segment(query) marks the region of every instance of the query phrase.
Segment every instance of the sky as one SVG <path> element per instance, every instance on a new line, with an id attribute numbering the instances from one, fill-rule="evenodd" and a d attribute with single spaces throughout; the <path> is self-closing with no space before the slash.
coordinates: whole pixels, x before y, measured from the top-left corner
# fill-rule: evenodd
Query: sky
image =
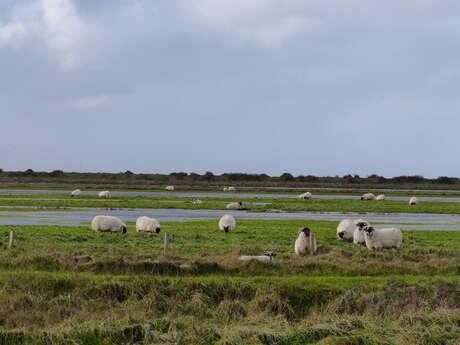
<path id="1" fill-rule="evenodd" d="M 459 176 L 460 116 L 460 2 L 456 0 L 348 0 L 0 0 L 0 168 L 4 170 L 54 170 L 152 173 L 189 172 L 239 172 L 254 173 L 332 176 L 348 174 L 393 176 L 418 174 L 428 177 Z"/>

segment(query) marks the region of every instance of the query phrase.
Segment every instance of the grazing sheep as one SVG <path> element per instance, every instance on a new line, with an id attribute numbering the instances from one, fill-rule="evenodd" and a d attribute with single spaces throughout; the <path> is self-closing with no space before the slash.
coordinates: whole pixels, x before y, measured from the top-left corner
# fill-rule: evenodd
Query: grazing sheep
<path id="1" fill-rule="evenodd" d="M 241 208 L 243 203 L 241 202 L 233 202 L 226 205 L 227 210 L 228 209 L 239 209 Z"/>
<path id="2" fill-rule="evenodd" d="M 294 250 L 297 255 L 301 256 L 309 254 L 314 254 L 317 250 L 317 246 L 316 239 L 314 235 L 310 230 L 311 229 L 304 227 L 306 228 L 300 228 L 298 233 L 299 233 L 298 237 L 295 242 Z"/>
<path id="3" fill-rule="evenodd" d="M 273 261 L 273 260 L 276 255 L 276 253 L 271 251 L 267 252 L 264 255 L 260 256 L 250 256 L 252 255 L 240 256 L 239 259 L 241 261 L 246 261 L 255 260 L 263 262 L 269 262 Z"/>
<path id="4" fill-rule="evenodd" d="M 231 230 L 234 230 L 236 226 L 236 222 L 235 218 L 231 215 L 225 215 L 221 217 L 218 224 L 219 228 L 226 233 L 227 233 Z"/>
<path id="5" fill-rule="evenodd" d="M 365 245 L 364 228 L 368 226 L 370 226 L 369 222 L 360 219 L 355 221 L 355 226 L 356 224 L 355 230 L 353 236 L 353 242 L 354 244 L 358 244 Z"/>
<path id="6" fill-rule="evenodd" d="M 377 195 L 376 199 L 377 201 L 381 201 L 386 200 L 386 196 L 383 194 L 379 194 L 381 195 Z"/>
<path id="7" fill-rule="evenodd" d="M 374 194 L 372 193 L 367 193 L 361 196 L 361 200 L 376 200 L 376 198 Z"/>
<path id="8" fill-rule="evenodd" d="M 411 197 L 409 201 L 409 205 L 412 206 L 417 204 L 418 203 L 418 199 L 415 197 Z"/>
<path id="9" fill-rule="evenodd" d="M 111 195 L 109 191 L 102 191 L 100 192 L 99 192 L 98 196 L 101 198 L 110 198 Z"/>
<path id="10" fill-rule="evenodd" d="M 199 199 L 196 199 L 191 202 L 194 204 L 202 204 L 203 202 L 203 201 Z"/>
<path id="11" fill-rule="evenodd" d="M 356 224 L 354 220 L 348 219 L 343 219 L 339 224 L 337 228 L 337 237 L 342 240 L 347 241 L 352 241 L 353 239 L 354 232 L 356 228 Z"/>
<path id="12" fill-rule="evenodd" d="M 306 192 L 301 194 L 297 197 L 300 199 L 310 199 L 312 195 L 310 192 Z"/>
<path id="13" fill-rule="evenodd" d="M 141 232 L 160 233 L 160 225 L 159 221 L 153 218 L 143 216 L 136 219 L 136 232 Z"/>
<path id="14" fill-rule="evenodd" d="M 108 216 L 98 215 L 93 218 L 91 224 L 91 229 L 95 232 L 113 232 L 126 233 L 127 229 L 126 224 L 122 222 L 119 218 L 112 216 Z"/>
<path id="15" fill-rule="evenodd" d="M 81 195 L 81 191 L 80 189 L 76 189 L 75 191 L 74 189 L 71 193 L 71 197 L 75 197 Z"/>
<path id="16" fill-rule="evenodd" d="M 165 189 L 166 190 L 170 191 L 174 191 L 174 189 L 175 189 L 173 185 L 168 185 L 170 186 L 166 186 Z"/>
<path id="17" fill-rule="evenodd" d="M 395 248 L 399 249 L 402 243 L 403 238 L 401 230 L 397 228 L 387 228 L 376 230 L 371 226 L 364 227 L 364 232 L 366 247 L 369 249 Z"/>

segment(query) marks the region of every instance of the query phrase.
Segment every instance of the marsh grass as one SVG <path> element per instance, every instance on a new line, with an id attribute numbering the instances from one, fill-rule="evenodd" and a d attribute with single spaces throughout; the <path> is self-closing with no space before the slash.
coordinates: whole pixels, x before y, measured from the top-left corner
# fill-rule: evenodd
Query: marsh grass
<path id="1" fill-rule="evenodd" d="M 131 223 L 127 235 L 94 233 L 86 227 L 42 226 L 0 226 L 0 237 L 5 244 L 8 232 L 12 229 L 18 235 L 14 250 L 0 250 L 0 344 L 60 344 L 185 344 L 258 344 L 397 344 L 456 345 L 460 336 L 460 233 L 445 231 L 405 231 L 402 249 L 375 252 L 337 240 L 335 234 L 336 222 L 318 221 L 277 221 L 239 220 L 236 230 L 228 234 L 218 231 L 216 221 L 162 222 L 162 233 L 172 233 L 171 254 L 163 256 L 161 236 L 135 233 Z M 308 226 L 316 235 L 320 249 L 316 255 L 300 258 L 293 255 L 293 244 L 299 226 Z M 242 254 L 260 254 L 269 249 L 278 251 L 278 255 L 273 263 L 250 262 L 240 263 L 237 257 Z"/>

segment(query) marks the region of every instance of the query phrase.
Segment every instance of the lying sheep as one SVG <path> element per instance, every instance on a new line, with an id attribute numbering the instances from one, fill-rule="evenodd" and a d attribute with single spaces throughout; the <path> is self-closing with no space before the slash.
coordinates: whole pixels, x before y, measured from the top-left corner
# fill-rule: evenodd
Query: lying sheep
<path id="1" fill-rule="evenodd" d="M 309 254 L 314 254 L 317 250 L 317 246 L 316 239 L 314 235 L 310 230 L 311 229 L 304 227 L 306 228 L 300 228 L 298 234 L 299 232 L 299 234 L 295 242 L 294 249 L 296 254 L 300 256 L 306 255 Z"/>
<path id="2" fill-rule="evenodd" d="M 227 188 L 227 191 L 236 191 L 236 188 L 232 186 L 231 186 Z"/>
<path id="3" fill-rule="evenodd" d="M 246 261 L 255 260 L 263 262 L 272 262 L 277 253 L 270 251 L 261 256 L 250 256 L 252 255 L 240 256 L 239 259 L 241 261 Z"/>
<path id="4" fill-rule="evenodd" d="M 367 248 L 370 249 L 395 248 L 399 249 L 402 243 L 403 238 L 401 230 L 397 228 L 387 228 L 376 230 L 371 226 L 365 226 L 364 229 L 365 243 Z"/>
<path id="5" fill-rule="evenodd" d="M 173 185 L 168 185 L 170 186 L 166 186 L 165 189 L 166 190 L 170 191 L 174 191 L 174 189 L 175 189 Z"/>
<path id="6" fill-rule="evenodd" d="M 126 224 L 122 222 L 119 218 L 112 216 L 97 215 L 93 218 L 91 224 L 91 229 L 95 232 L 113 232 L 126 233 L 127 229 Z"/>
<path id="7" fill-rule="evenodd" d="M 379 194 L 381 195 L 377 195 L 376 198 L 377 201 L 381 201 L 386 200 L 386 196 L 383 194 Z"/>
<path id="8" fill-rule="evenodd" d="M 111 195 L 109 191 L 102 191 L 100 192 L 99 192 L 98 196 L 101 198 L 110 198 Z"/>
<path id="9" fill-rule="evenodd" d="M 75 197 L 81 195 L 81 191 L 80 189 L 76 189 L 75 191 L 74 189 L 71 193 L 71 197 Z"/>
<path id="10" fill-rule="evenodd" d="M 136 232 L 141 232 L 160 233 L 160 229 L 161 229 L 159 221 L 153 218 L 143 216 L 136 219 Z"/>
<path id="11" fill-rule="evenodd" d="M 355 225 L 356 225 L 353 236 L 353 242 L 354 244 L 358 244 L 365 245 L 364 228 L 368 226 L 370 226 L 369 222 L 360 219 L 355 221 Z"/>
<path id="12" fill-rule="evenodd" d="M 301 194 L 297 197 L 300 199 L 310 199 L 312 195 L 310 192 L 306 192 Z"/>
<path id="13" fill-rule="evenodd" d="M 225 215 L 221 217 L 218 224 L 219 228 L 226 233 L 227 233 L 231 230 L 234 230 L 236 226 L 236 222 L 235 218 L 231 215 Z"/>
<path id="14" fill-rule="evenodd" d="M 347 241 L 352 241 L 353 239 L 354 232 L 356 228 L 356 224 L 354 220 L 348 219 L 343 219 L 339 224 L 337 228 L 337 237 L 342 240 Z"/>
<path id="15" fill-rule="evenodd" d="M 239 209 L 241 208 L 243 203 L 241 202 L 233 202 L 226 205 L 227 210 L 228 209 Z"/>
<path id="16" fill-rule="evenodd" d="M 418 199 L 415 197 L 411 197 L 409 201 L 409 205 L 412 206 L 417 204 L 418 203 Z"/>
<path id="17" fill-rule="evenodd" d="M 361 200 L 375 200 L 376 198 L 374 194 L 372 193 L 367 193 L 361 196 Z"/>

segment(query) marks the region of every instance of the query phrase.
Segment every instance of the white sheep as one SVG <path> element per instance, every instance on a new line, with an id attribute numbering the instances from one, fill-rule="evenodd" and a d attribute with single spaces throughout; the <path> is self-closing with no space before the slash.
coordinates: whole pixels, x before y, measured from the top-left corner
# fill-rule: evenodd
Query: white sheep
<path id="1" fill-rule="evenodd" d="M 226 192 L 228 191 L 228 187 L 223 187 L 223 191 Z"/>
<path id="2" fill-rule="evenodd" d="M 256 256 L 250 255 L 240 256 L 239 259 L 241 261 L 246 261 L 255 260 L 263 262 L 272 262 L 277 253 L 270 251 L 261 256 Z"/>
<path id="3" fill-rule="evenodd" d="M 109 191 L 103 191 L 99 192 L 98 196 L 100 197 L 98 198 L 110 198 L 111 195 Z"/>
<path id="4" fill-rule="evenodd" d="M 297 197 L 300 199 L 310 199 L 312 195 L 310 192 L 306 192 L 301 194 Z"/>
<path id="5" fill-rule="evenodd" d="M 76 189 L 75 191 L 74 189 L 71 193 L 71 197 L 75 197 L 81 195 L 81 191 L 80 189 Z"/>
<path id="6" fill-rule="evenodd" d="M 367 248 L 370 249 L 395 248 L 399 249 L 402 243 L 403 238 L 401 230 L 397 228 L 387 228 L 376 230 L 371 226 L 368 226 L 364 228 L 365 243 Z"/>
<path id="7" fill-rule="evenodd" d="M 231 186 L 227 188 L 227 191 L 236 191 L 236 188 L 232 186 Z"/>
<path id="8" fill-rule="evenodd" d="M 306 255 L 309 254 L 314 254 L 317 250 L 317 246 L 316 239 L 314 235 L 310 230 L 310 229 L 305 227 L 299 229 L 298 234 L 299 234 L 295 242 L 294 249 L 295 253 L 300 256 Z"/>
<path id="9" fill-rule="evenodd" d="M 361 200 L 375 200 L 376 198 L 374 194 L 372 193 L 367 193 L 361 196 Z"/>
<path id="10" fill-rule="evenodd" d="M 91 224 L 91 229 L 95 232 L 113 232 L 126 233 L 127 229 L 126 224 L 122 222 L 119 218 L 112 216 L 97 215 L 93 218 Z"/>
<path id="11" fill-rule="evenodd" d="M 231 230 L 234 230 L 236 226 L 236 222 L 235 218 L 231 215 L 225 215 L 221 217 L 218 224 L 219 228 L 226 233 L 227 233 Z"/>
<path id="12" fill-rule="evenodd" d="M 381 195 L 377 195 L 376 198 L 377 201 L 381 201 L 386 200 L 386 196 L 383 194 L 379 194 Z"/>
<path id="13" fill-rule="evenodd" d="M 194 204 L 202 204 L 203 202 L 203 201 L 199 199 L 196 199 L 191 202 Z"/>
<path id="14" fill-rule="evenodd" d="M 341 221 L 340 222 L 337 228 L 337 237 L 342 240 L 347 241 L 352 241 L 353 239 L 354 232 L 356 228 L 356 224 L 354 220 L 349 219 L 345 219 Z"/>
<path id="15" fill-rule="evenodd" d="M 355 225 L 356 225 L 353 236 L 353 242 L 354 244 L 358 244 L 365 245 L 364 228 L 368 226 L 370 226 L 369 222 L 360 219 L 355 221 Z"/>
<path id="16" fill-rule="evenodd" d="M 239 209 L 241 208 L 243 203 L 241 202 L 233 202 L 226 205 L 227 210 L 228 209 Z"/>
<path id="17" fill-rule="evenodd" d="M 144 216 L 137 218 L 136 223 L 136 232 L 141 232 L 160 233 L 160 229 L 161 229 L 159 221 L 156 219 Z"/>
<path id="18" fill-rule="evenodd" d="M 174 191 L 175 187 L 173 185 L 169 185 L 165 187 L 165 190 L 172 191 Z"/>
<path id="19" fill-rule="evenodd" d="M 411 197 L 409 201 L 409 205 L 412 206 L 417 204 L 418 203 L 418 199 L 415 197 Z"/>

